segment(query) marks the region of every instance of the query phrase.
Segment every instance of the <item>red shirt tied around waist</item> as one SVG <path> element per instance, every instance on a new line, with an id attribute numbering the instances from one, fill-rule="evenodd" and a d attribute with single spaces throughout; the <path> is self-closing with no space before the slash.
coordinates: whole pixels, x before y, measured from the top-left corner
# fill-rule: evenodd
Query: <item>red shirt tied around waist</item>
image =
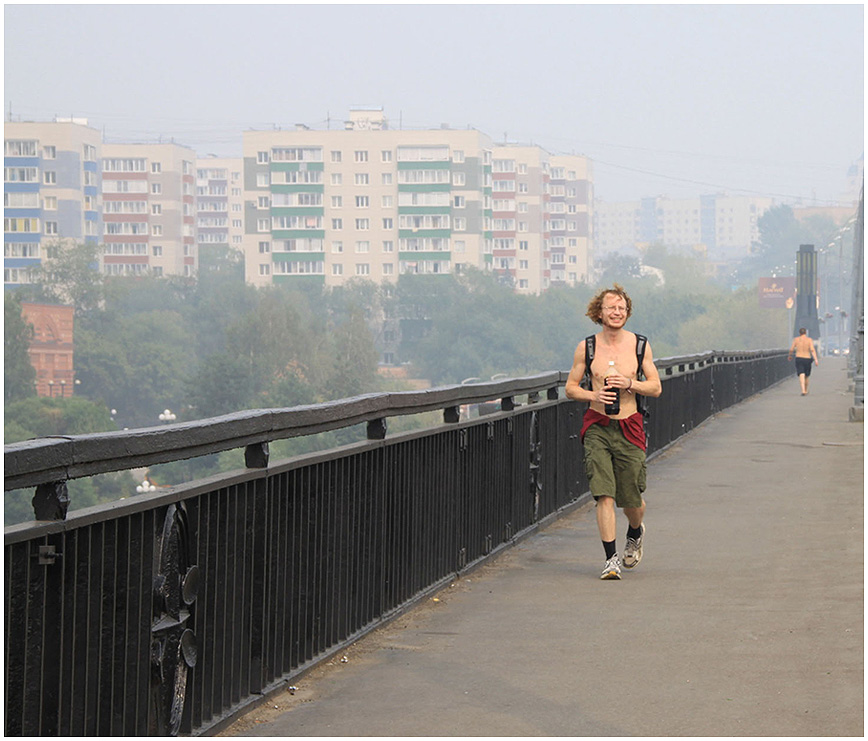
<path id="1" fill-rule="evenodd" d="M 643 416 L 639 411 L 626 418 L 614 420 L 607 416 L 589 407 L 585 413 L 580 435 L 583 442 L 586 431 L 594 424 L 600 424 L 607 427 L 612 421 L 618 422 L 626 439 L 644 451 L 646 450 L 646 441 Z"/>

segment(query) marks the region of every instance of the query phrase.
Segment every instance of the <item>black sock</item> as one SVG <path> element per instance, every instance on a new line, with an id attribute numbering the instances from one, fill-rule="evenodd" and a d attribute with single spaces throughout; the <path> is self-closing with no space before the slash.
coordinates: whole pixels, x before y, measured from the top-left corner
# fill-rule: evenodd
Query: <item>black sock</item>
<path id="1" fill-rule="evenodd" d="M 642 533 L 641 528 L 635 528 L 628 526 L 627 534 L 627 538 L 631 538 L 638 541 L 641 537 Z"/>
<path id="2" fill-rule="evenodd" d="M 607 560 L 611 559 L 615 555 L 616 551 L 616 541 L 614 540 L 609 542 L 603 541 L 603 545 L 605 550 Z"/>

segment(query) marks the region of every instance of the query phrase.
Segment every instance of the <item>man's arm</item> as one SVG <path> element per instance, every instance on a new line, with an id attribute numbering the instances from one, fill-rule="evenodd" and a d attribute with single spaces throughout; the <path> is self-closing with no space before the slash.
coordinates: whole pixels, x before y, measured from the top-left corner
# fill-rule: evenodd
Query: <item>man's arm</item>
<path id="1" fill-rule="evenodd" d="M 819 361 L 818 357 L 813 340 L 810 340 L 810 345 L 811 353 L 812 355 L 816 365 L 819 365 Z"/>
<path id="2" fill-rule="evenodd" d="M 795 351 L 798 338 L 795 338 L 792 343 L 789 349 L 788 354 L 788 360 L 792 360 Z"/>
<path id="3" fill-rule="evenodd" d="M 628 390 L 644 395 L 642 396 L 659 397 L 662 393 L 662 384 L 657 369 L 653 362 L 653 354 L 649 342 L 646 346 L 645 353 L 642 365 L 642 371 L 646 379 L 642 381 L 634 380 Z"/>

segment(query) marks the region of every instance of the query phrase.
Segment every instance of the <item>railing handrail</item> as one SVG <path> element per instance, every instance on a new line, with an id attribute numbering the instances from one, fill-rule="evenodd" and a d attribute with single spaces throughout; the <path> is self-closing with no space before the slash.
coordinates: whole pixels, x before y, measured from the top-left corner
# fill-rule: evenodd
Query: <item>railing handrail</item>
<path id="1" fill-rule="evenodd" d="M 338 400 L 294 407 L 250 410 L 188 422 L 128 430 L 76 435 L 46 437 L 4 445 L 4 487 L 6 491 L 48 483 L 143 467 L 216 453 L 265 442 L 319 433 L 385 418 L 440 410 L 461 405 L 530 394 L 561 387 L 566 383 L 569 371 L 552 371 L 533 375 L 465 385 L 448 385 L 423 390 L 371 393 Z M 654 360 L 658 369 L 670 375 L 679 365 L 731 362 L 753 356 L 760 357 L 787 351 L 783 350 L 713 351 Z"/>

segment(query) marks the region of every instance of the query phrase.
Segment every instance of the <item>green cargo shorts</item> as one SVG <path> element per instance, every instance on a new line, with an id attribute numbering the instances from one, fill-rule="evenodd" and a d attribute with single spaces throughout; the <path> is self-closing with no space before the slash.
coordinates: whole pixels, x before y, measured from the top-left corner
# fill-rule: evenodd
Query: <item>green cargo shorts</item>
<path id="1" fill-rule="evenodd" d="M 586 431 L 583 442 L 585 471 L 589 481 L 591 493 L 595 500 L 602 496 L 612 497 L 619 508 L 642 506 L 642 494 L 646 488 L 646 455 L 644 451 L 626 439 L 617 421 L 612 420 L 609 425 L 593 424 Z"/>

